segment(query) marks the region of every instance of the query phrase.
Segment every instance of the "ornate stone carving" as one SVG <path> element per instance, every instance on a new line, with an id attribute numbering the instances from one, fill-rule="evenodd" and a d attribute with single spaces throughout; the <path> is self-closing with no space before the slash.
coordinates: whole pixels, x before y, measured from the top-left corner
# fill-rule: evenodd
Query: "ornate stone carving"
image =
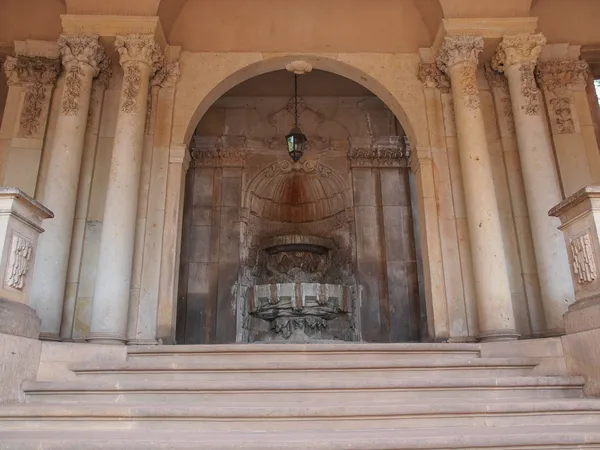
<path id="1" fill-rule="evenodd" d="M 108 85 L 113 73 L 112 70 L 112 63 L 110 57 L 105 57 L 99 64 L 98 70 L 98 74 L 94 81 L 99 85 L 105 88 L 107 88 Z"/>
<path id="2" fill-rule="evenodd" d="M 592 282 L 597 279 L 598 274 L 597 269 L 596 260 L 589 232 L 586 232 L 571 239 L 570 248 L 573 259 L 573 270 L 577 278 L 578 284 L 584 284 Z"/>
<path id="3" fill-rule="evenodd" d="M 479 55 L 483 49 L 483 38 L 480 36 L 447 36 L 444 40 L 437 59 L 437 63 L 440 70 L 450 75 L 449 70 L 452 66 L 462 63 L 468 63 L 477 67 Z"/>
<path id="4" fill-rule="evenodd" d="M 66 115 L 73 115 L 77 114 L 79 107 L 79 98 L 81 94 L 82 83 L 82 79 L 85 75 L 83 68 L 85 64 L 93 69 L 93 76 L 97 75 L 101 69 L 105 69 L 106 65 L 110 66 L 110 62 L 106 56 L 103 46 L 99 43 L 97 35 L 61 35 L 58 41 L 59 48 L 62 56 L 62 62 L 67 72 L 61 108 L 61 112 Z"/>
<path id="5" fill-rule="evenodd" d="M 572 111 L 571 97 L 569 90 L 573 88 L 585 88 L 589 71 L 589 67 L 586 61 L 564 60 L 554 60 L 550 61 L 544 61 L 539 63 L 535 74 L 538 82 L 545 92 L 547 101 L 549 106 L 554 133 L 573 133 L 576 131 Z"/>
<path id="6" fill-rule="evenodd" d="M 179 80 L 181 75 L 179 61 L 175 61 L 175 62 L 164 64 L 155 74 L 151 81 L 151 86 L 159 86 L 162 88 L 170 88 L 175 87 Z"/>
<path id="7" fill-rule="evenodd" d="M 27 239 L 19 234 L 13 233 L 11 241 L 9 258 L 8 259 L 5 277 L 5 284 L 13 288 L 20 290 L 24 289 L 26 276 L 29 269 L 29 262 L 32 256 L 33 248 L 33 244 Z"/>
<path id="8" fill-rule="evenodd" d="M 501 73 L 494 69 L 490 63 L 485 63 L 485 75 L 490 88 L 499 90 L 499 93 L 494 94 L 495 99 L 501 103 L 502 107 L 501 113 L 506 119 L 506 124 L 509 131 L 514 133 L 515 129 L 515 126 L 508 84 L 508 81 L 504 74 Z"/>
<path id="9" fill-rule="evenodd" d="M 123 100 L 121 106 L 121 110 L 126 113 L 133 113 L 135 110 L 136 102 L 136 98 L 140 91 L 141 77 L 141 73 L 140 69 L 137 65 L 131 64 L 124 67 L 123 89 Z"/>
<path id="10" fill-rule="evenodd" d="M 571 107 L 571 102 L 569 97 L 557 97 L 549 99 L 549 104 L 553 112 L 555 127 L 555 131 L 558 133 L 575 133 L 575 123 L 573 119 Z"/>
<path id="11" fill-rule="evenodd" d="M 508 67 L 525 62 L 535 63 L 546 42 L 546 38 L 540 33 L 538 34 L 520 34 L 504 36 L 498 47 L 496 52 L 492 60 L 492 67 L 499 72 L 503 72 Z"/>
<path id="12" fill-rule="evenodd" d="M 540 91 L 536 83 L 534 74 L 535 62 L 524 61 L 519 68 L 521 76 L 521 91 L 526 101 L 525 108 L 526 115 L 536 115 L 540 114 L 541 98 Z"/>
<path id="13" fill-rule="evenodd" d="M 21 114 L 20 123 L 21 128 L 26 136 L 30 136 L 38 131 L 40 117 L 45 107 L 45 103 L 47 100 L 48 88 L 54 85 L 60 71 L 60 61 L 56 59 L 22 56 L 13 57 L 8 56 L 4 66 L 9 84 L 20 84 L 24 85 L 25 91 L 25 95 L 23 107 Z"/>
<path id="14" fill-rule="evenodd" d="M 438 67 L 437 63 L 434 62 L 430 63 L 421 63 L 419 67 L 418 77 L 420 81 L 424 82 L 425 87 L 434 88 L 438 88 L 444 91 L 448 91 L 450 88 L 450 81 L 447 75 Z"/>
<path id="15" fill-rule="evenodd" d="M 580 87 L 585 88 L 589 74 L 589 67 L 587 62 L 582 60 L 550 60 L 548 61 L 540 61 L 537 66 L 536 74 L 536 78 L 540 86 L 544 91 L 554 93 L 558 90 L 569 89 L 575 87 Z"/>
<path id="16" fill-rule="evenodd" d="M 160 48 L 156 42 L 153 35 L 149 34 L 130 34 L 117 36 L 115 42 L 115 48 L 119 54 L 120 64 L 124 67 L 134 63 L 142 63 L 148 65 L 151 69 L 153 74 L 157 72 L 162 66 L 164 59 Z"/>
<path id="17" fill-rule="evenodd" d="M 389 138 L 389 142 L 376 142 L 372 147 L 366 148 L 354 148 L 350 149 L 348 156 L 351 167 L 404 167 L 408 166 L 408 162 L 410 157 L 411 151 L 410 145 L 406 136 L 394 136 Z"/>
<path id="18" fill-rule="evenodd" d="M 295 74 L 299 75 L 311 72 L 313 68 L 312 64 L 309 63 L 303 60 L 296 60 L 286 65 L 286 70 Z"/>
<path id="19" fill-rule="evenodd" d="M 191 167 L 244 167 L 248 152 L 243 144 L 239 146 L 233 147 L 228 146 L 223 147 L 222 142 L 218 140 L 214 143 L 206 142 L 201 139 L 194 138 L 190 149 L 191 155 Z"/>
<path id="20" fill-rule="evenodd" d="M 484 67 L 485 67 L 485 76 L 487 81 L 490 88 L 500 88 L 504 92 L 508 93 L 508 81 L 504 74 L 498 71 L 493 67 L 491 63 L 486 63 Z"/>
<path id="21" fill-rule="evenodd" d="M 483 38 L 480 36 L 454 36 L 445 38 L 439 53 L 437 60 L 438 67 L 452 78 L 450 70 L 455 65 L 461 64 L 460 73 L 461 82 L 463 86 L 462 99 L 466 107 L 471 110 L 479 109 L 480 105 L 479 94 L 476 83 L 476 71 L 479 55 L 483 49 Z"/>

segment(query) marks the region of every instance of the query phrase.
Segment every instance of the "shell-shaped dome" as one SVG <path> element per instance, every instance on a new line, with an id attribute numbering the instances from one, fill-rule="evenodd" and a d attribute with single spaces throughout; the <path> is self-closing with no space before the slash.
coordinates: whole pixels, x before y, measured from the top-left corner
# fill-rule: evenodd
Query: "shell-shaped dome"
<path id="1" fill-rule="evenodd" d="M 335 215 L 344 210 L 348 204 L 347 199 L 348 191 L 343 182 L 332 170 L 314 161 L 309 161 L 302 163 L 293 163 L 286 161 L 281 161 L 266 168 L 257 178 L 255 185 L 249 192 L 249 209 L 253 215 L 272 221 L 281 222 L 301 223 L 319 221 Z"/>

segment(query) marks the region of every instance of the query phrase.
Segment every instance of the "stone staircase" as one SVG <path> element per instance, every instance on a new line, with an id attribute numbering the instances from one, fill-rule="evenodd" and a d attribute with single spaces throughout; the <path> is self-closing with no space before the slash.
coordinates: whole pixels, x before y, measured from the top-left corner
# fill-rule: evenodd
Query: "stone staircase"
<path id="1" fill-rule="evenodd" d="M 26 381 L 23 387 L 26 403 L 0 406 L 0 450 L 189 449 L 231 450 L 236 449 L 278 450 L 411 449 L 600 449 L 600 399 L 583 398 L 583 379 L 576 377 L 534 375 L 538 360 L 526 358 L 481 358 L 479 344 L 347 344 L 287 345 L 267 344 L 259 345 L 129 347 L 127 362 L 81 363 L 72 366 L 73 379 L 61 381 Z"/>

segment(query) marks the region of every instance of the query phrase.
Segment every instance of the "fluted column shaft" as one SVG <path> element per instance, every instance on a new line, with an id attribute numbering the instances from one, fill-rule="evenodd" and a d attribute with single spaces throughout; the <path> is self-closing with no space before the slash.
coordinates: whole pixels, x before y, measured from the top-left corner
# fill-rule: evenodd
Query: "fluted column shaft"
<path id="1" fill-rule="evenodd" d="M 70 247 L 82 156 L 90 99 L 92 81 L 107 60 L 102 47 L 98 41 L 98 36 L 62 35 L 59 40 L 59 46 L 65 71 L 65 83 L 60 102 L 60 108 L 54 138 L 49 149 L 50 157 L 43 202 L 55 213 L 54 219 L 44 223 L 45 232 L 40 236 L 30 298 L 41 321 L 41 339 L 59 340 L 62 313 Z"/>
<path id="2" fill-rule="evenodd" d="M 562 334 L 564 330 L 563 315 L 574 300 L 574 293 L 565 246 L 559 228 L 560 222 L 557 218 L 548 216 L 548 211 L 563 199 L 556 170 L 551 142 L 542 109 L 540 92 L 535 82 L 534 71 L 537 59 L 546 41 L 542 34 L 505 36 L 500 44 L 492 64 L 493 68 L 504 73 L 508 80 L 527 203 L 541 291 L 542 300 L 548 335 Z"/>
<path id="3" fill-rule="evenodd" d="M 126 35 L 117 37 L 115 44 L 120 56 L 120 63 L 123 68 L 124 74 L 109 175 L 94 296 L 89 340 L 98 343 L 118 344 L 126 341 L 127 326 L 135 236 L 138 195 L 144 130 L 146 114 L 149 80 L 162 62 L 162 55 L 152 35 Z"/>
<path id="4" fill-rule="evenodd" d="M 513 312 L 510 288 L 500 222 L 480 98 L 476 82 L 476 73 L 479 55 L 484 47 L 482 37 L 466 36 L 458 37 L 446 37 L 438 57 L 438 65 L 449 75 L 452 88 L 461 167 L 462 173 L 474 271 L 480 332 L 479 336 L 481 340 L 504 340 L 517 338 Z"/>

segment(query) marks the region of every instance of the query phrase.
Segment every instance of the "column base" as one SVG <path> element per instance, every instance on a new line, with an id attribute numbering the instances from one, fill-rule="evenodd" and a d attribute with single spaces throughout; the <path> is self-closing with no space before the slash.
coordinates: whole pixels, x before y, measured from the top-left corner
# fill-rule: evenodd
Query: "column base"
<path id="1" fill-rule="evenodd" d="M 0 333 L 23 337 L 33 339 L 38 339 L 40 332 L 41 320 L 36 314 L 35 310 L 28 305 L 6 299 L 0 297 Z"/>
<path id="2" fill-rule="evenodd" d="M 490 330 L 479 333 L 478 339 L 482 342 L 510 341 L 519 339 L 520 335 L 514 330 Z"/>
<path id="3" fill-rule="evenodd" d="M 563 328 L 556 328 L 548 330 L 542 336 L 543 338 L 558 337 L 565 335 L 565 329 Z"/>
<path id="4" fill-rule="evenodd" d="M 62 339 L 59 334 L 46 332 L 41 332 L 39 338 L 40 340 L 57 342 L 61 342 L 63 340 Z"/>
<path id="5" fill-rule="evenodd" d="M 158 341 L 157 340 L 149 339 L 132 339 L 127 342 L 127 345 L 135 346 L 136 345 L 158 345 Z"/>
<path id="6" fill-rule="evenodd" d="M 127 343 L 127 339 L 118 335 L 110 333 L 105 333 L 101 332 L 97 333 L 92 332 L 86 339 L 87 342 L 92 344 L 109 345 L 124 345 Z"/>

